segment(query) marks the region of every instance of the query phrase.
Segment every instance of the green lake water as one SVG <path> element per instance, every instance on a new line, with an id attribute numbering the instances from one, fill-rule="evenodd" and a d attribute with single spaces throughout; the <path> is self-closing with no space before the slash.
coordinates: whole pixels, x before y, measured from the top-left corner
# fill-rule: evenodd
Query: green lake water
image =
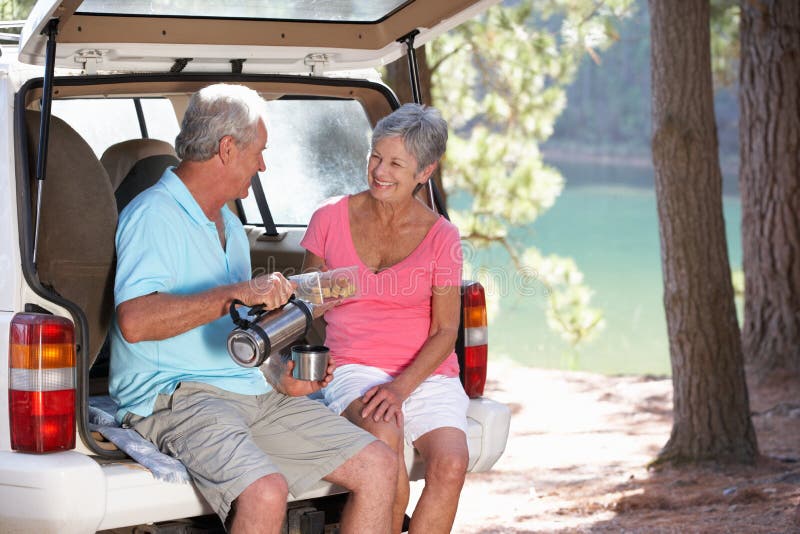
<path id="1" fill-rule="evenodd" d="M 492 319 L 489 331 L 490 358 L 509 358 L 530 366 L 564 369 L 568 368 L 612 374 L 628 373 L 670 374 L 670 365 L 665 316 L 662 301 L 662 281 L 658 224 L 652 170 L 608 166 L 555 164 L 565 177 L 566 186 L 553 207 L 528 227 L 514 230 L 512 236 L 519 242 L 535 245 L 545 254 L 553 253 L 574 258 L 586 281 L 594 292 L 592 305 L 603 309 L 606 327 L 576 351 L 547 327 L 544 313 L 545 297 L 540 293 L 526 296 L 517 291 L 506 291 L 501 298 L 499 312 Z M 723 203 L 731 265 L 738 269 L 741 264 L 740 223 L 741 213 L 734 180 L 726 179 Z M 506 254 L 499 248 L 480 253 L 479 261 L 500 269 L 510 268 Z"/>

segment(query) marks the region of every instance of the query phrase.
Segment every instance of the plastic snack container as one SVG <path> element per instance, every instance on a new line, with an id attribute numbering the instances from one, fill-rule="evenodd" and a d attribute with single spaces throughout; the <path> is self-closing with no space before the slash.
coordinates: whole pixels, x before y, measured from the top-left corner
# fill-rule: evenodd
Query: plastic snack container
<path id="1" fill-rule="evenodd" d="M 298 284 L 295 293 L 297 298 L 319 305 L 342 300 L 357 295 L 358 289 L 358 266 L 349 266 L 325 271 L 310 272 L 287 277 Z"/>

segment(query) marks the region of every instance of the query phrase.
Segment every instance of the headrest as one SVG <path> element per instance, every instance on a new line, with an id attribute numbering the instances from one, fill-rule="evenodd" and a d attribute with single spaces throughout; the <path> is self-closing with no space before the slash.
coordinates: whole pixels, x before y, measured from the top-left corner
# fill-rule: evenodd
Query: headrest
<path id="1" fill-rule="evenodd" d="M 122 182 L 137 162 L 149 157 L 162 155 L 173 156 L 177 162 L 177 156 L 173 146 L 164 141 L 156 139 L 132 139 L 115 144 L 106 149 L 101 158 L 101 163 L 108 173 L 112 188 L 116 191 Z"/>

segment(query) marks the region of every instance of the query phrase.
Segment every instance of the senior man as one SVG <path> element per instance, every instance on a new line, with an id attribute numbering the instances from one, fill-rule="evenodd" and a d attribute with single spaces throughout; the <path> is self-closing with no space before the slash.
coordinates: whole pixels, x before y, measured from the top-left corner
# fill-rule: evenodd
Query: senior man
<path id="1" fill-rule="evenodd" d="M 267 381 L 259 369 L 238 367 L 227 354 L 226 337 L 232 326 L 225 313 L 233 299 L 274 309 L 287 301 L 294 287 L 279 273 L 252 278 L 247 237 L 239 220 L 227 207 L 225 202 L 246 197 L 251 177 L 266 168 L 263 157 L 268 135 L 264 121 L 265 103 L 256 92 L 242 86 L 219 84 L 204 88 L 191 97 L 175 146 L 182 163 L 165 171 L 159 182 L 135 198 L 120 214 L 116 240 L 118 257 L 115 287 L 116 316 L 112 330 L 112 353 L 109 390 L 119 406 L 116 418 L 185 464 L 197 487 L 231 532 L 279 532 L 283 522 L 288 492 L 301 493 L 322 478 L 352 491 L 341 520 L 342 532 L 388 532 L 397 465 L 390 448 L 305 396 L 329 383 L 331 374 L 318 383 L 292 379 L 289 366 Z"/>

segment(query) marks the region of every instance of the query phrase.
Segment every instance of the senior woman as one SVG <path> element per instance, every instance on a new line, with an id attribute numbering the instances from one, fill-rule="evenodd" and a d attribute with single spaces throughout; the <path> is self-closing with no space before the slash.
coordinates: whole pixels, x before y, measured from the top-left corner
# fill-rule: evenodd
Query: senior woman
<path id="1" fill-rule="evenodd" d="M 426 464 L 425 486 L 411 519 L 409 532 L 428 533 L 449 532 L 452 527 L 467 467 L 466 412 L 468 401 L 459 380 L 459 368 L 454 348 L 460 316 L 461 251 L 459 234 L 456 227 L 415 198 L 415 192 L 430 178 L 446 148 L 447 124 L 436 109 L 408 103 L 380 121 L 374 129 L 367 171 L 368 190 L 354 195 L 330 199 L 314 213 L 301 243 L 306 250 L 304 269 L 322 269 L 358 265 L 360 279 L 359 295 L 326 312 L 326 342 L 338 367 L 332 382 L 324 391 L 327 406 L 390 445 L 399 457 L 399 479 L 393 517 L 393 531 L 400 532 L 409 498 L 409 482 L 403 458 L 404 441 L 414 445 Z"/>

